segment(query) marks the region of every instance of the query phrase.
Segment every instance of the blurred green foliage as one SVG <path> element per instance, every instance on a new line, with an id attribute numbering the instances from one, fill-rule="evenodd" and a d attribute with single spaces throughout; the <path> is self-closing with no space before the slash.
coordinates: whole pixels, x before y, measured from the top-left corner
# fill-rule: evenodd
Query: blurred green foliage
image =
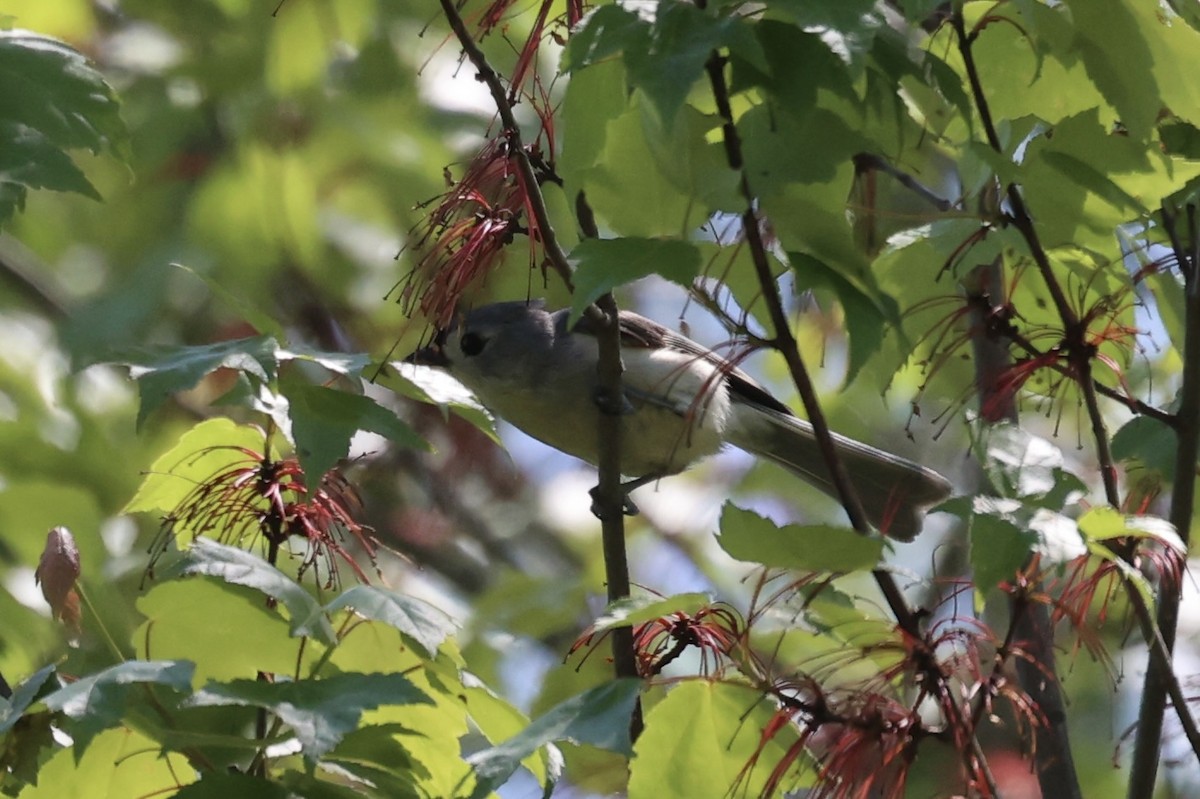
<path id="1" fill-rule="evenodd" d="M 625 725 L 634 690 L 610 679 L 598 544 L 584 491 L 593 479 L 501 427 L 519 468 L 498 448 L 489 417 L 454 385 L 391 364 L 427 336 L 427 322 L 392 300 L 422 288 L 428 214 L 501 134 L 488 98 L 432 0 L 195 0 L 185 3 L 0 0 L 0 669 L 13 694 L 0 705 L 0 790 L 8 795 L 209 796 L 488 796 L 520 768 L 530 796 L 566 779 L 580 790 L 661 799 L 812 786 L 825 737 L 798 743 L 796 706 L 777 707 L 756 687 L 776 668 L 795 695 L 836 705 L 854 685 L 910 699 L 896 629 L 865 575 L 880 564 L 915 575 L 910 600 L 931 610 L 929 624 L 1005 625 L 1002 585 L 1033 551 L 1064 576 L 1078 551 L 1111 562 L 1107 537 L 1151 538 L 1169 554 L 1184 546 L 1169 526 L 1083 507 L 1102 504 L 1094 460 L 1049 443 L 1051 433 L 1087 429 L 1077 388 L 1050 367 L 1009 374 L 1026 417 L 985 437 L 978 429 L 967 292 L 979 264 L 1003 274 L 1006 321 L 1054 361 L 1064 325 L 1000 187 L 1020 184 L 1046 260 L 1093 341 L 1100 385 L 1169 409 L 1184 366 L 1185 298 L 1153 216 L 1166 197 L 1191 203 L 1200 165 L 1199 32 L 1155 3 L 972 3 L 960 9 L 973 32 L 970 68 L 947 27 L 920 28 L 933 3 L 767 0 L 748 15 L 740 2 L 660 2 L 654 11 L 604 4 L 569 32 L 562 18 L 574 4 L 551 3 L 548 34 L 514 111 L 548 167 L 543 186 L 551 221 L 578 274 L 576 297 L 539 263 L 522 231 L 466 296 L 469 302 L 540 295 L 578 311 L 603 292 L 695 325 L 708 344 L 721 337 L 679 290 L 699 275 L 703 304 L 764 335 L 761 289 L 731 217 L 744 211 L 743 174 L 790 295 L 797 339 L 837 429 L 942 468 L 963 490 L 915 546 L 898 548 L 839 529 L 839 508 L 777 469 L 721 457 L 646 494 L 629 534 L 638 599 L 674 623 L 695 622 L 709 593 L 728 600 L 747 643 L 721 681 L 692 681 L 644 693 L 647 733 L 632 745 Z M 1134 647 L 1108 619 L 1108 598 L 1088 598 L 1067 650 L 1086 645 L 1098 661 L 1063 656 L 1079 773 L 1089 797 L 1120 795 L 1122 774 L 1093 767 L 1113 756 L 1111 686 L 1119 677 L 1106 653 Z M 1174 478 L 1170 428 L 1141 415 L 1112 440 L 1128 481 L 1152 501 Z M 50 617 L 33 580 L 47 529 L 70 528 L 79 551 L 80 627 Z M 501 75 L 520 67 L 539 6 L 472 3 L 463 12 L 472 27 L 497 7 L 503 20 L 480 44 Z M 1007 786 L 1026 778 L 1010 709 L 981 736 Z M 729 168 L 723 123 L 705 71 L 717 47 L 745 160 L 742 176 Z M 955 753 L 934 748 L 908 779 L 913 794 L 961 790 Z M 605 238 L 581 241 L 573 203 L 583 190 Z M 204 490 L 245 523 L 185 515 Z M 778 357 L 751 364 L 766 384 L 791 397 Z M 694 652 L 668 664 L 667 677 L 704 673 L 713 665 Z M 340 460 L 345 482 L 286 483 L 285 472 L 320 475 Z M 989 143 L 970 77 L 982 84 L 998 140 Z M 823 572 L 789 583 L 750 564 Z M 1105 417 L 1112 431 L 1130 419 L 1130 408 L 1112 402 Z M 947 587 L 973 570 L 975 593 Z M 963 467 L 968 445 L 985 468 Z"/>

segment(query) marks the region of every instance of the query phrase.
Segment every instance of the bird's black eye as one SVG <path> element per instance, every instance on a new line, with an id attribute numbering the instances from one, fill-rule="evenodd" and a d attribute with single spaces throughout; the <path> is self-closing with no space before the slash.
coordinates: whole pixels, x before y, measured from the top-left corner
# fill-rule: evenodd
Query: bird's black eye
<path id="1" fill-rule="evenodd" d="M 467 356 L 474 356 L 479 354 L 484 348 L 487 342 L 487 339 L 475 332 L 465 332 L 460 339 L 460 350 Z"/>

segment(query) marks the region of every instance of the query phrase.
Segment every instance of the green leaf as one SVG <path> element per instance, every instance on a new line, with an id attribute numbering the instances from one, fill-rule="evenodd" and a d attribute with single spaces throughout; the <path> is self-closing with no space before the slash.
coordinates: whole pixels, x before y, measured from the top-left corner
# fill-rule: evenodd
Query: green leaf
<path id="1" fill-rule="evenodd" d="M 1015 425 L 999 424 L 988 429 L 986 443 L 986 455 L 983 459 L 984 469 L 999 495 L 1009 497 L 1034 497 L 1048 494 L 1055 486 L 1057 473 L 1062 469 L 1064 462 L 1061 451 L 1047 439 L 1037 437 Z"/>
<path id="2" fill-rule="evenodd" d="M 253 588 L 284 603 L 291 617 L 291 631 L 293 636 L 310 636 L 327 645 L 335 644 L 336 638 L 332 626 L 315 599 L 298 583 L 255 554 L 205 538 L 197 538 L 179 560 L 164 569 L 164 577 L 198 574 L 219 577 L 227 582 Z"/>
<path id="3" fill-rule="evenodd" d="M 323 762 L 342 768 L 349 774 L 372 785 L 375 790 L 374 795 L 394 799 L 416 799 L 451 794 L 439 792 L 431 775 L 428 762 L 406 744 L 411 743 L 416 733 L 400 724 L 374 724 L 360 727 L 348 733 L 333 751 L 324 756 Z M 417 710 L 415 706 L 405 706 L 400 710 L 409 711 Z M 313 794 L 306 790 L 301 795 L 307 799 Z M 361 797 L 362 793 L 354 793 L 353 797 Z"/>
<path id="4" fill-rule="evenodd" d="M 819 290 L 824 289 L 831 292 L 842 307 L 849 344 L 849 360 L 847 365 L 846 382 L 852 381 L 859 371 L 880 348 L 886 332 L 890 329 L 900 332 L 899 311 L 895 301 L 878 290 L 868 290 L 820 260 L 803 253 L 789 252 L 788 256 L 798 289 Z"/>
<path id="5" fill-rule="evenodd" d="M 85 57 L 65 43 L 47 36 L 20 30 L 0 30 L 0 119 L 17 121 L 39 131 L 61 148 L 85 148 L 96 154 L 107 148 L 123 156 L 127 154 L 128 136 L 119 114 L 119 104 L 114 91 L 101 73 L 89 65 Z"/>
<path id="6" fill-rule="evenodd" d="M 184 703 L 189 707 L 224 706 L 249 706 L 267 709 L 291 727 L 309 760 L 317 760 L 336 747 L 344 736 L 356 729 L 364 711 L 386 705 L 432 704 L 432 700 L 401 674 L 384 674 L 342 673 L 320 679 L 269 683 L 256 680 L 237 680 L 226 683 L 209 683 Z"/>
<path id="7" fill-rule="evenodd" d="M 765 795 L 764 789 L 775 765 L 785 761 L 785 753 L 797 740 L 794 727 L 771 724 L 775 709 L 758 689 L 729 683 L 689 680 L 676 686 L 646 714 L 646 728 L 635 745 L 628 790 L 629 799 L 690 799 L 735 795 L 754 796 Z M 794 765 L 780 776 L 780 794 L 789 794 L 799 786 L 799 766 Z M 762 740 L 766 730 L 778 730 L 768 740 Z"/>
<path id="8" fill-rule="evenodd" d="M 1173 550 L 1180 555 L 1186 554 L 1187 548 L 1172 523 L 1163 518 L 1149 515 L 1127 515 L 1109 506 L 1095 506 L 1078 519 L 1078 529 L 1088 541 L 1100 541 L 1121 537 L 1150 538 Z"/>
<path id="9" fill-rule="evenodd" d="M 494 442 L 499 443 L 492 415 L 474 396 L 468 389 L 443 370 L 430 367 L 400 362 L 392 362 L 389 368 L 383 369 L 376 378 L 377 383 L 399 394 L 421 402 L 438 405 L 445 413 L 451 412 L 470 423 Z"/>
<path id="10" fill-rule="evenodd" d="M 643 91 L 653 104 L 663 124 L 669 126 L 694 85 L 704 74 L 705 64 L 714 51 L 734 39 L 744 36 L 741 20 L 736 16 L 715 17 L 691 4 L 674 0 L 663 0 L 656 5 L 654 22 L 650 27 L 648 41 L 624 48 L 624 59 L 630 83 Z"/>
<path id="11" fill-rule="evenodd" d="M 574 74 L 567 86 L 561 114 L 564 126 L 562 152 L 557 168 L 564 180 L 567 196 L 572 202 L 585 174 L 601 160 L 606 148 L 610 124 L 629 109 L 630 98 L 625 88 L 625 71 L 620 61 L 611 61 Z M 615 4 L 598 8 L 594 16 L 610 10 L 625 14 L 629 13 Z M 579 39 L 579 33 L 572 36 L 568 44 L 568 51 Z"/>
<path id="12" fill-rule="evenodd" d="M 180 694 L 190 693 L 195 664 L 185 661 L 148 661 L 137 660 L 125 662 L 84 677 L 47 696 L 42 700 L 49 709 L 62 712 L 76 721 L 72 729 L 77 757 L 82 754 L 88 744 L 100 731 L 126 721 L 130 713 L 147 707 L 144 696 L 140 693 L 147 684 L 161 685 Z"/>
<path id="13" fill-rule="evenodd" d="M 1069 517 L 1046 508 L 1024 503 L 1018 500 L 981 495 L 971 498 L 971 512 L 976 515 L 989 516 L 1007 523 L 1024 535 L 1032 537 L 1032 545 L 1028 548 L 1039 555 L 1046 566 L 1064 564 L 1087 553 L 1087 547 L 1077 523 Z M 1016 545 L 1011 543 L 1004 548 L 1011 555 Z"/>
<path id="14" fill-rule="evenodd" d="M 119 105 L 114 91 L 99 72 L 91 67 L 82 54 L 56 39 L 21 30 L 0 30 L 0 227 L 23 205 L 27 188 L 48 188 L 61 191 L 73 191 L 98 200 L 100 195 L 64 151 L 84 147 L 97 154 L 106 148 L 122 158 L 128 158 L 128 135 L 119 114 Z"/>
<path id="15" fill-rule="evenodd" d="M 177 799 L 289 799 L 294 795 L 285 787 L 275 781 L 236 772 L 207 771 L 201 774 L 200 779 L 184 787 L 172 795 Z"/>
<path id="16" fill-rule="evenodd" d="M 587 306 L 612 289 L 651 274 L 657 274 L 687 288 L 700 270 L 700 252 L 690 243 L 678 240 L 635 238 L 631 237 L 614 239 L 585 239 L 570 253 L 570 259 L 575 267 L 575 292 L 572 303 L 571 320 L 577 320 Z"/>
<path id="17" fill-rule="evenodd" d="M 582 189 L 600 224 L 616 235 L 627 236 L 684 238 L 704 222 L 710 212 L 695 198 L 678 188 L 677 181 L 664 175 L 657 153 L 659 147 L 650 145 L 649 137 L 666 129 L 661 123 L 650 124 L 646 117 L 652 113 L 642 92 L 635 92 L 617 117 L 606 118 L 603 150 L 590 168 L 576 170 L 571 193 Z M 637 186 L 637 192 L 629 192 L 628 186 Z M 608 101 L 607 95 L 602 95 L 601 102 Z"/>
<path id="18" fill-rule="evenodd" d="M 552 741 L 566 741 L 591 745 L 621 754 L 630 753 L 629 729 L 630 719 L 641 685 L 639 680 L 623 679 L 610 682 L 566 700 L 533 722 L 519 734 L 499 745 L 470 756 L 469 761 L 475 770 L 477 785 L 470 799 L 482 799 L 507 781 L 524 759 Z"/>
<path id="19" fill-rule="evenodd" d="M 625 598 L 611 603 L 594 623 L 593 628 L 598 631 L 644 623 L 680 612 L 691 615 L 714 602 L 713 597 L 705 593 L 685 593 L 664 597 L 648 594 Z"/>
<path id="20" fill-rule="evenodd" d="M 277 345 L 275 339 L 267 336 L 260 336 L 204 345 L 157 349 L 116 360 L 129 366 L 131 376 L 139 381 L 141 400 L 137 421 L 139 429 L 147 417 L 167 400 L 170 394 L 195 387 L 204 376 L 220 368 L 229 368 L 243 372 L 265 383 L 274 378 L 277 366 Z"/>
<path id="21" fill-rule="evenodd" d="M 114 729 L 97 734 L 81 757 L 76 757 L 75 746 L 61 749 L 43 765 L 38 774 L 36 785 L 30 785 L 20 792 L 21 799 L 61 799 L 65 797 L 140 797 L 165 796 L 196 779 L 196 773 L 184 755 L 162 751 L 156 742 L 133 730 Z"/>
<path id="22" fill-rule="evenodd" d="M 136 492 L 123 509 L 122 513 L 150 512 L 166 514 L 172 512 L 198 484 L 237 464 L 244 464 L 248 457 L 241 449 L 261 452 L 266 444 L 264 431 L 252 425 L 239 425 L 224 416 L 200 422 L 183 434 L 173 446 L 154 461 Z"/>
<path id="23" fill-rule="evenodd" d="M 422 600 L 400 594 L 381 587 L 366 585 L 357 585 L 344 592 L 324 607 L 324 613 L 329 614 L 344 608 L 351 608 L 360 616 L 386 623 L 418 643 L 430 657 L 434 657 L 443 642 L 456 628 L 454 621 L 440 609 Z"/>
<path id="24" fill-rule="evenodd" d="M 359 378 L 370 363 L 370 356 L 364 353 L 331 352 L 318 350 L 302 344 L 291 344 L 278 350 L 276 354 L 279 361 L 299 361 L 315 364 L 332 373 L 352 378 Z"/>
<path id="25" fill-rule="evenodd" d="M 310 774 L 289 770 L 275 777 L 276 781 L 290 790 L 289 797 L 302 797 L 306 799 L 362 799 L 365 793 L 359 788 L 332 782 L 327 779 L 322 779 L 320 770 Z M 405 799 L 406 795 L 399 791 L 391 791 L 389 786 L 383 780 L 369 779 L 380 791 L 374 795 L 398 799 Z M 417 783 L 422 779 L 419 763 L 410 760 L 413 769 L 410 773 L 409 785 Z M 418 799 L 423 799 L 417 790 L 413 790 L 412 795 Z M 399 762 L 399 767 L 404 768 L 408 763 Z M 355 773 L 352 767 L 347 767 L 348 772 Z M 334 761 L 331 755 L 326 761 Z M 398 761 L 387 761 L 394 764 Z"/>
<path id="26" fill-rule="evenodd" d="M 1037 540 L 1036 534 L 1018 527 L 1010 521 L 990 514 L 960 514 L 969 520 L 970 557 L 974 586 L 978 594 L 984 594 L 1005 580 L 1011 580 L 1026 563 Z M 962 502 L 970 507 L 970 498 L 957 498 L 946 504 Z M 959 512 L 950 508 L 944 508 L 949 512 Z"/>
<path id="27" fill-rule="evenodd" d="M 56 666 L 52 664 L 44 667 L 24 680 L 14 688 L 10 697 L 6 699 L 0 697 L 0 735 L 7 733 L 18 722 L 29 706 L 54 688 L 50 678 L 56 672 Z"/>
<path id="28" fill-rule="evenodd" d="M 1114 434 L 1111 444 L 1113 456 L 1122 461 L 1138 460 L 1148 468 L 1158 471 L 1168 483 L 1175 480 L 1175 460 L 1177 441 L 1176 433 L 1165 424 L 1149 417 L 1141 416 L 1132 419 L 1124 425 Z"/>
<path id="29" fill-rule="evenodd" d="M 1116 109 L 1124 125 L 1138 138 L 1146 136 L 1159 110 L 1160 99 L 1151 71 L 1154 55 L 1139 28 L 1135 15 L 1124 0 L 1066 0 L 1078 37 L 1075 45 L 1082 54 L 1088 74 Z M 1118 60 L 1111 56 L 1116 52 L 1122 53 Z"/>
<path id="30" fill-rule="evenodd" d="M 622 52 L 627 48 L 642 48 L 647 44 L 649 36 L 649 24 L 641 19 L 636 13 L 616 4 L 600 6 L 587 16 L 571 36 L 563 51 L 560 67 L 562 72 L 567 73 L 596 64 Z"/>
<path id="31" fill-rule="evenodd" d="M 496 744 L 516 736 L 529 725 L 529 719 L 516 708 L 482 684 L 471 680 L 464 680 L 468 711 L 472 720 L 490 744 Z M 544 794 L 548 796 L 562 775 L 563 763 L 561 750 L 552 744 L 546 744 L 524 759 L 521 764 L 543 785 Z"/>
<path id="32" fill-rule="evenodd" d="M 1194 160 L 1200 159 L 1200 129 L 1189 123 L 1177 120 L 1162 123 L 1159 127 L 1159 135 L 1163 148 L 1171 154 Z"/>
<path id="33" fill-rule="evenodd" d="M 192 660 L 196 665 L 196 682 L 252 677 L 259 673 L 294 673 L 301 643 L 291 636 L 281 608 L 269 608 L 258 591 L 214 578 L 196 577 L 188 580 L 172 580 L 155 586 L 136 602 L 137 609 L 147 620 L 129 635 L 136 651 L 141 658 Z"/>
<path id="34" fill-rule="evenodd" d="M 810 571 L 852 572 L 857 570 L 874 568 L 879 563 L 884 547 L 884 539 L 862 536 L 851 529 L 822 525 L 779 525 L 753 512 L 727 503 L 722 512 L 718 542 L 727 553 L 736 559 L 774 567 Z"/>
<path id="35" fill-rule="evenodd" d="M 252 304 L 244 294 L 231 291 L 225 284 L 208 274 L 200 272 L 184 264 L 173 262 L 169 265 L 199 279 L 217 297 L 251 325 L 261 334 L 273 337 L 277 340 L 285 340 L 285 331 L 283 326 L 268 314 Z"/>
<path id="36" fill-rule="evenodd" d="M 75 192 L 96 200 L 102 199 L 99 194 L 66 152 L 60 149 L 38 130 L 0 118 L 0 142 L 4 145 L 0 152 L 0 183 L 12 186 L 16 197 L 23 199 L 26 188 Z M 0 218 L 0 222 L 6 221 L 10 213 Z"/>
<path id="37" fill-rule="evenodd" d="M 296 449 L 302 468 L 314 483 L 348 453 L 351 438 L 360 430 L 368 430 L 383 435 L 407 448 L 429 449 L 425 441 L 393 413 L 368 397 L 328 388 L 287 380 L 282 388 L 289 401 L 289 410 Z"/>

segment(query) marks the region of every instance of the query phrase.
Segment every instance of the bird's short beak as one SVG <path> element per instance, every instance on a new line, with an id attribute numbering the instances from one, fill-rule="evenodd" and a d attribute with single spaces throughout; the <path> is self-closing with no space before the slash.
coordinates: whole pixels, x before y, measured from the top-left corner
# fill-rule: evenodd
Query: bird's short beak
<path id="1" fill-rule="evenodd" d="M 450 366 L 450 362 L 444 352 L 445 334 L 439 334 L 429 345 L 415 351 L 403 359 L 406 363 L 446 368 Z"/>

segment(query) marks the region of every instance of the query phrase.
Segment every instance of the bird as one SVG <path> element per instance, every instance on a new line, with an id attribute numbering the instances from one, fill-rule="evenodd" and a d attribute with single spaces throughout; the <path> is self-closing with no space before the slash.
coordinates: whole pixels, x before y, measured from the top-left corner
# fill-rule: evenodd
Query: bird
<path id="1" fill-rule="evenodd" d="M 618 322 L 623 360 L 620 462 L 625 491 L 681 472 L 729 444 L 781 466 L 830 496 L 838 496 L 810 423 L 796 416 L 785 404 L 728 359 L 685 336 L 634 312 L 621 310 Z M 572 324 L 569 309 L 548 310 L 541 300 L 496 302 L 477 307 L 436 332 L 431 343 L 406 357 L 405 362 L 445 370 L 473 393 L 490 412 L 543 443 L 595 465 L 599 458 L 598 346 L 596 325 L 586 314 Z M 951 483 L 938 472 L 907 459 L 834 432 L 832 439 L 871 524 L 890 538 L 911 541 L 922 529 L 925 510 L 951 496 Z"/>

